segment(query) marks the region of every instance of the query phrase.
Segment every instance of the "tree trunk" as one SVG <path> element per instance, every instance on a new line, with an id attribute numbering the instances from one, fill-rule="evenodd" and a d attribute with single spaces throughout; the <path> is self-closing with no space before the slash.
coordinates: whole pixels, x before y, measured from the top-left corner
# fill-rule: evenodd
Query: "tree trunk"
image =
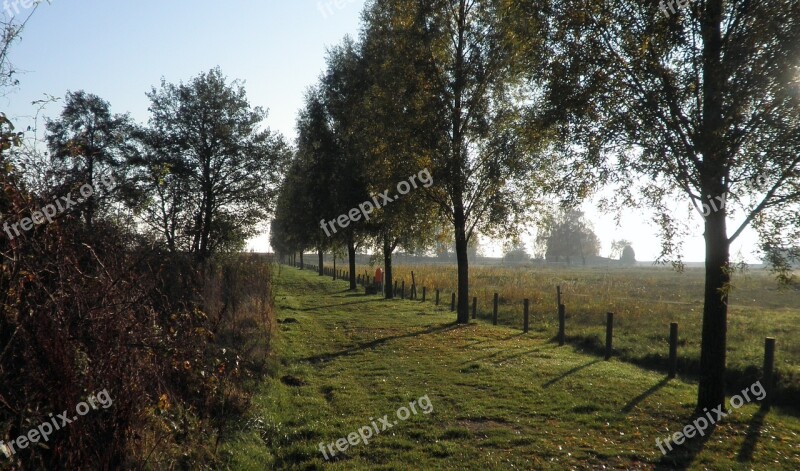
<path id="1" fill-rule="evenodd" d="M 300 270 L 303 270 L 304 268 L 304 264 L 303 251 L 301 251 L 300 254 Z"/>
<path id="2" fill-rule="evenodd" d="M 454 228 L 455 234 L 458 279 L 457 294 L 457 323 L 461 324 L 465 324 L 469 323 L 469 285 L 468 276 L 469 270 L 468 265 L 468 241 L 466 235 L 466 222 L 462 206 L 458 201 L 456 207 Z"/>
<path id="3" fill-rule="evenodd" d="M 728 298 L 727 291 L 730 280 L 729 265 L 729 245 L 726 226 L 726 211 L 722 209 L 709 215 L 706 221 L 704 234 L 706 250 L 705 267 L 705 286 L 700 366 L 701 374 L 698 391 L 697 414 L 701 413 L 705 407 L 709 410 L 724 403 L 725 395 L 725 381 Z"/>
<path id="4" fill-rule="evenodd" d="M 727 212 L 724 207 L 710 208 L 706 217 L 704 238 L 706 247 L 705 271 L 706 269 L 701 352 L 701 374 L 698 391 L 697 415 L 702 414 L 704 408 L 711 409 L 725 404 L 724 386 L 726 354 L 727 316 L 727 292 L 730 275 L 728 271 L 729 251 L 726 223 Z M 708 195 L 713 198 L 727 194 L 726 171 L 729 164 L 724 146 L 726 127 L 723 110 L 724 94 L 726 80 L 724 67 L 722 67 L 722 0 L 708 0 L 705 5 L 701 26 L 701 33 L 703 40 L 703 116 L 700 148 L 703 158 L 701 170 L 703 185 L 701 196 Z"/>
<path id="5" fill-rule="evenodd" d="M 323 267 L 324 261 L 324 254 L 322 248 L 320 248 L 322 247 L 318 248 L 318 276 L 323 276 L 324 266 Z"/>
<path id="6" fill-rule="evenodd" d="M 355 243 L 351 234 L 347 242 L 348 253 L 349 269 L 349 274 L 350 290 L 357 290 L 356 275 L 356 254 Z"/>
<path id="7" fill-rule="evenodd" d="M 204 212 L 200 245 L 200 255 L 202 260 L 206 260 L 211 255 L 211 237 L 213 213 L 214 196 L 212 190 L 208 188 L 206 197 L 207 201 Z"/>
<path id="8" fill-rule="evenodd" d="M 393 299 L 394 295 L 392 282 L 392 253 L 393 249 L 391 246 L 388 235 L 384 235 L 384 239 L 383 243 L 384 249 L 384 257 L 385 271 L 384 275 L 385 297 L 387 299 Z"/>

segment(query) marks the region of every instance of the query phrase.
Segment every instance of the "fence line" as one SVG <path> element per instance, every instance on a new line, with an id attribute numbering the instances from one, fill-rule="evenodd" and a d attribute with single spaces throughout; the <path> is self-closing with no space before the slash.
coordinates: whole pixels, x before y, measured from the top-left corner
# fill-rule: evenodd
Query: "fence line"
<path id="1" fill-rule="evenodd" d="M 764 357 L 761 380 L 767 393 L 761 404 L 762 409 L 769 410 L 774 401 L 773 397 L 776 389 L 775 358 L 776 339 L 771 337 L 765 338 Z M 668 362 L 667 364 L 668 378 L 676 378 L 678 371 L 678 345 L 679 341 L 678 330 L 678 323 L 672 322 L 669 326 Z M 560 346 L 564 346 L 567 340 L 566 331 L 566 306 L 562 302 L 562 290 L 560 284 L 556 289 L 558 332 L 555 339 Z M 613 357 L 613 339 L 614 313 L 608 312 L 606 316 L 606 334 L 604 356 L 607 361 Z M 323 266 L 322 274 L 349 283 L 350 279 L 348 270 L 334 268 Z M 524 299 L 522 306 L 523 333 L 529 333 L 529 299 Z M 499 293 L 495 292 L 493 297 L 492 324 L 496 326 L 498 322 Z M 372 287 L 373 283 L 369 278 L 369 274 L 365 271 L 364 275 L 357 275 L 357 285 L 367 288 Z M 293 264 L 296 268 L 306 269 L 318 273 L 319 267 L 311 264 L 298 262 Z M 477 297 L 473 297 L 472 304 L 472 320 L 478 320 Z M 451 291 L 451 301 L 450 312 L 455 311 L 457 306 L 456 291 Z M 409 301 L 416 299 L 416 283 L 412 281 Z M 405 301 L 405 279 L 401 280 L 400 299 Z M 435 307 L 440 305 L 440 288 L 436 287 L 435 292 Z M 396 279 L 392 288 L 395 299 L 399 291 Z M 422 302 L 426 302 L 426 293 L 427 287 L 423 286 L 422 290 L 423 294 Z M 372 293 L 381 294 L 385 286 L 381 285 L 381 289 Z M 570 296 L 590 296 L 571 293 Z"/>

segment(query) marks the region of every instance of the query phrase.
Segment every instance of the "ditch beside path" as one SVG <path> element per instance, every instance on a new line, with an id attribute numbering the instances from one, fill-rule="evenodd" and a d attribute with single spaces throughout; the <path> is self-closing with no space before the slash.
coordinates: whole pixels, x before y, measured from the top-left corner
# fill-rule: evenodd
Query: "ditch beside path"
<path id="1" fill-rule="evenodd" d="M 274 349 L 276 374 L 258 387 L 251 417 L 224 446 L 231 469 L 433 470 L 438 469 L 553 469 L 800 469 L 800 420 L 774 411 L 762 417 L 754 404 L 738 409 L 708 437 L 663 456 L 654 443 L 690 424 L 697 386 L 620 362 L 604 360 L 552 343 L 552 333 L 533 330 L 527 335 L 513 329 L 483 324 L 453 325 L 455 314 L 446 307 L 416 301 L 392 300 L 346 291 L 346 283 L 283 265 L 275 269 L 276 313 L 279 324 Z M 433 412 L 413 414 L 370 438 L 368 443 L 348 444 L 345 452 L 337 451 L 335 442 L 387 415 L 392 419 L 398 409 L 423 396 L 428 396 Z M 331 445 L 336 454 L 327 462 L 319 445 Z"/>

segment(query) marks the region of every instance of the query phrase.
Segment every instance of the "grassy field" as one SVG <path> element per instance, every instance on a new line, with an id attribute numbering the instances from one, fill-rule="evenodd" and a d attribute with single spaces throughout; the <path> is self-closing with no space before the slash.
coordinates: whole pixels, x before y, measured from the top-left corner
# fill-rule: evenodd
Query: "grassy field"
<path id="1" fill-rule="evenodd" d="M 800 420 L 777 407 L 764 416 L 753 403 L 737 410 L 703 439 L 678 447 L 663 457 L 655 443 L 689 424 L 697 386 L 615 360 L 607 362 L 569 347 L 554 345 L 550 331 L 539 326 L 527 336 L 508 326 L 493 327 L 482 322 L 463 326 L 452 325 L 453 314 L 428 303 L 384 299 L 346 291 L 346 284 L 283 266 L 276 273 L 276 308 L 280 328 L 274 344 L 276 365 L 273 377 L 257 387 L 252 415 L 223 446 L 228 469 L 370 469 L 721 469 L 800 469 Z M 392 427 L 373 435 L 368 444 L 359 443 L 326 461 L 319 448 L 377 421 L 386 414 Z M 412 414 L 406 421 L 396 419 L 395 412 L 426 395 L 432 412 Z"/>
<path id="2" fill-rule="evenodd" d="M 556 286 L 562 287 L 562 301 L 567 307 L 567 342 L 598 353 L 604 350 L 606 312 L 615 312 L 614 348 L 618 358 L 663 371 L 667 367 L 669 328 L 671 322 L 679 322 L 679 372 L 695 377 L 699 370 L 700 339 L 703 302 L 703 270 L 689 267 L 681 274 L 667 267 L 650 267 L 638 268 L 524 267 L 508 268 L 477 266 L 470 269 L 470 297 L 478 297 L 478 318 L 487 321 L 491 319 L 493 292 L 500 293 L 499 324 L 522 329 L 522 299 L 530 298 L 531 326 L 556 334 L 558 325 L 557 316 Z M 800 288 L 781 288 L 769 273 L 760 269 L 735 274 L 730 302 L 728 336 L 728 382 L 732 388 L 744 388 L 759 377 L 763 361 L 764 337 L 777 338 L 776 367 L 778 371 L 779 400 L 786 404 L 800 404 Z M 441 302 L 449 307 L 452 292 L 457 285 L 455 266 L 405 266 L 394 267 L 395 278 L 410 290 L 412 270 L 416 278 L 420 297 L 422 286 L 428 287 L 430 301 L 436 288 L 441 290 Z M 374 268 L 359 266 L 359 273 L 374 272 Z"/>

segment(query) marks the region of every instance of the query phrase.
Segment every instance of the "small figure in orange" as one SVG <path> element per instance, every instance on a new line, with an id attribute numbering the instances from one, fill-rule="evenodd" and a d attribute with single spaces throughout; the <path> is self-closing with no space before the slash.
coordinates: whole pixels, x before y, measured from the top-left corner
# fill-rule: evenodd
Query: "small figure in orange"
<path id="1" fill-rule="evenodd" d="M 382 285 L 383 283 L 383 270 L 379 267 L 375 270 L 374 283 L 376 285 Z"/>

